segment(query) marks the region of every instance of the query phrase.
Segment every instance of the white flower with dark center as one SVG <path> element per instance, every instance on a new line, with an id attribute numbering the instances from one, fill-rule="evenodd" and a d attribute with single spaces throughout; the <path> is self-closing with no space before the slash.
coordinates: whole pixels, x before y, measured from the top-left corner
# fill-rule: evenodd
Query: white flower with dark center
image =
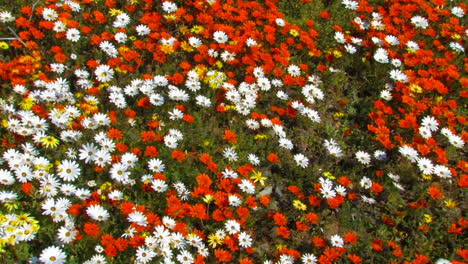
<path id="1" fill-rule="evenodd" d="M 425 174 L 429 175 L 433 173 L 434 171 L 434 166 L 432 163 L 432 161 L 426 158 L 419 158 L 418 161 L 418 166 L 422 173 Z"/>
<path id="2" fill-rule="evenodd" d="M 455 16 L 459 18 L 463 17 L 465 14 L 464 10 L 461 7 L 457 6 L 456 6 L 451 9 L 451 13 Z"/>
<path id="3" fill-rule="evenodd" d="M 413 41 L 408 41 L 406 44 L 407 48 L 410 52 L 414 52 L 418 50 L 419 50 L 419 44 L 417 42 Z"/>
<path id="4" fill-rule="evenodd" d="M 371 159 L 370 155 L 366 152 L 362 151 L 357 151 L 355 155 L 356 159 L 362 164 L 366 165 L 370 164 Z"/>
<path id="5" fill-rule="evenodd" d="M 242 204 L 242 201 L 238 196 L 234 195 L 229 195 L 228 199 L 229 205 L 233 207 L 237 207 Z"/>
<path id="6" fill-rule="evenodd" d="M 437 120 L 433 117 L 431 116 L 427 116 L 423 118 L 421 125 L 428 128 L 430 131 L 434 132 L 438 130 L 439 124 Z"/>
<path id="7" fill-rule="evenodd" d="M 236 152 L 233 148 L 229 147 L 228 147 L 223 150 L 223 156 L 226 158 L 230 161 L 236 161 L 238 158 L 238 156 Z"/>
<path id="8" fill-rule="evenodd" d="M 426 29 L 429 25 L 428 20 L 425 18 L 421 16 L 415 16 L 411 18 L 411 23 L 417 28 Z"/>
<path id="9" fill-rule="evenodd" d="M 338 235 L 333 235 L 330 239 L 331 243 L 333 247 L 342 247 L 344 246 L 344 242 L 343 238 L 342 238 Z"/>
<path id="10" fill-rule="evenodd" d="M 234 60 L 236 54 L 234 53 L 228 52 L 230 51 L 225 50 L 221 55 L 222 60 L 225 62 L 230 62 Z"/>
<path id="11" fill-rule="evenodd" d="M 213 37 L 216 42 L 220 44 L 226 43 L 228 41 L 228 37 L 226 33 L 222 31 L 216 31 L 213 33 Z"/>
<path id="12" fill-rule="evenodd" d="M 449 168 L 445 167 L 447 166 L 439 165 L 435 165 L 434 168 L 434 174 L 442 178 L 450 178 L 452 177 L 452 173 Z"/>
<path id="13" fill-rule="evenodd" d="M 109 81 L 113 79 L 114 73 L 115 73 L 114 70 L 107 65 L 103 64 L 105 65 L 99 65 L 94 72 L 97 80 L 104 83 Z"/>
<path id="14" fill-rule="evenodd" d="M 66 26 L 63 22 L 59 21 L 56 21 L 54 24 L 53 30 L 56 32 L 65 32 L 67 30 Z"/>
<path id="15" fill-rule="evenodd" d="M 140 36 L 143 36 L 148 35 L 151 31 L 148 26 L 144 25 L 145 24 L 141 24 L 136 27 L 137 34 Z"/>
<path id="16" fill-rule="evenodd" d="M 170 120 L 179 120 L 183 118 L 183 112 L 176 108 L 172 109 L 174 110 L 168 112 L 170 116 L 169 117 Z"/>
<path id="17" fill-rule="evenodd" d="M 156 258 L 156 252 L 153 250 L 145 246 L 139 246 L 136 253 L 136 259 L 137 263 L 141 263 L 144 264 L 149 263 L 155 256 Z"/>
<path id="18" fill-rule="evenodd" d="M 189 251 L 185 250 L 181 250 L 181 253 L 177 255 L 177 259 L 180 264 L 192 264 L 194 260 L 193 257 Z"/>
<path id="19" fill-rule="evenodd" d="M 149 170 L 155 173 L 160 173 L 164 171 L 165 167 L 165 166 L 161 160 L 156 158 L 154 158 L 148 161 L 148 166 Z"/>
<path id="20" fill-rule="evenodd" d="M 124 43 L 126 42 L 128 37 L 127 34 L 126 34 L 122 32 L 118 32 L 114 35 L 114 39 L 118 42 L 116 43 Z"/>
<path id="21" fill-rule="evenodd" d="M 116 28 L 123 28 L 127 26 L 130 22 L 130 16 L 123 12 L 119 14 L 116 17 L 115 21 L 113 23 L 113 27 Z"/>
<path id="22" fill-rule="evenodd" d="M 57 173 L 60 178 L 65 181 L 73 181 L 77 179 L 80 176 L 81 170 L 79 166 L 75 161 L 71 160 L 63 160 L 59 166 L 58 167 L 58 173 Z"/>
<path id="23" fill-rule="evenodd" d="M 156 179 L 151 181 L 152 185 L 151 186 L 156 192 L 161 193 L 165 192 L 168 188 L 168 186 L 165 182 L 165 181 L 158 179 Z"/>
<path id="24" fill-rule="evenodd" d="M 465 49 L 460 43 L 456 42 L 451 42 L 450 41 L 449 46 L 454 52 L 460 52 L 458 53 L 464 52 L 464 48 Z"/>
<path id="25" fill-rule="evenodd" d="M 391 35 L 387 35 L 385 38 L 385 41 L 389 44 L 393 46 L 398 45 L 400 43 L 398 38 L 395 36 Z"/>
<path id="26" fill-rule="evenodd" d="M 363 177 L 360 182 L 361 187 L 365 188 L 363 189 L 367 189 L 371 188 L 372 184 L 372 180 L 371 179 L 367 177 Z"/>
<path id="27" fill-rule="evenodd" d="M 388 56 L 388 52 L 384 49 L 382 48 L 378 48 L 375 53 L 374 55 L 374 59 L 378 62 L 384 64 L 389 62 Z"/>
<path id="28" fill-rule="evenodd" d="M 77 233 L 74 226 L 69 227 L 65 226 L 63 226 L 59 228 L 58 233 L 58 239 L 63 243 L 67 244 L 73 241 L 75 238 L 77 234 Z"/>
<path id="29" fill-rule="evenodd" d="M 322 197 L 326 199 L 333 198 L 336 196 L 336 192 L 333 188 L 333 185 L 331 184 L 321 183 L 320 193 L 324 196 Z"/>
<path id="30" fill-rule="evenodd" d="M 86 210 L 87 215 L 92 219 L 96 221 L 106 221 L 110 216 L 110 215 L 106 209 L 100 205 L 98 204 L 94 204 L 96 205 L 90 205 Z"/>
<path id="31" fill-rule="evenodd" d="M 315 264 L 317 261 L 317 259 L 315 255 L 311 253 L 307 253 L 302 255 L 301 260 L 303 264 Z"/>
<path id="32" fill-rule="evenodd" d="M 145 215 L 141 212 L 137 211 L 134 211 L 127 216 L 127 220 L 131 223 L 135 223 L 141 226 L 145 226 L 149 223 L 147 223 L 147 219 Z"/>
<path id="33" fill-rule="evenodd" d="M 249 194 L 253 194 L 255 191 L 255 186 L 252 182 L 247 179 L 242 179 L 240 184 L 238 184 L 238 186 L 242 192 Z"/>
<path id="34" fill-rule="evenodd" d="M 353 0 L 342 0 L 342 4 L 344 5 L 346 9 L 355 10 L 358 8 L 359 4 L 359 3 Z"/>
<path id="35" fill-rule="evenodd" d="M 43 15 L 44 20 L 51 21 L 53 21 L 57 19 L 58 18 L 58 14 L 57 13 L 54 9 L 48 8 L 44 8 L 42 12 L 42 17 Z"/>
<path id="36" fill-rule="evenodd" d="M 176 11 L 177 11 L 178 8 L 176 4 L 172 2 L 168 1 L 164 1 L 166 2 L 163 2 L 162 6 L 163 10 L 167 13 L 172 13 Z"/>
<path id="37" fill-rule="evenodd" d="M 285 25 L 285 21 L 281 18 L 277 18 L 275 21 L 276 24 L 280 27 L 286 26 Z"/>
<path id="38" fill-rule="evenodd" d="M 238 233 L 240 230 L 240 225 L 237 221 L 233 220 L 227 220 L 225 223 L 225 228 L 226 232 L 232 235 Z"/>
<path id="39" fill-rule="evenodd" d="M 428 139 L 428 138 L 432 137 L 432 135 L 431 131 L 428 127 L 422 126 L 420 127 L 419 128 L 419 133 L 424 139 Z"/>
<path id="40" fill-rule="evenodd" d="M 250 38 L 249 37 L 246 41 L 246 46 L 250 47 L 255 46 L 258 44 L 254 39 Z"/>
<path id="41" fill-rule="evenodd" d="M 386 159 L 387 156 L 385 152 L 380 150 L 376 150 L 374 153 L 374 157 L 378 160 L 382 161 L 382 160 Z"/>
<path id="42" fill-rule="evenodd" d="M 245 232 L 240 232 L 238 238 L 238 242 L 240 247 L 246 248 L 251 247 L 252 243 L 252 239 L 250 235 Z"/>
<path id="43" fill-rule="evenodd" d="M 406 145 L 399 147 L 399 152 L 406 158 L 410 160 L 411 163 L 413 163 L 417 161 L 419 157 L 419 156 L 418 152 L 411 147 L 407 145 Z"/>
<path id="44" fill-rule="evenodd" d="M 0 22 L 5 23 L 14 21 L 16 19 L 12 16 L 11 12 L 7 11 L 3 11 L 1 12 L 0 13 Z"/>
<path id="45" fill-rule="evenodd" d="M 71 41 L 73 42 L 77 42 L 80 38 L 80 31 L 74 28 L 71 28 L 67 30 L 66 34 L 66 38 Z"/>
<path id="46" fill-rule="evenodd" d="M 291 150 L 293 147 L 292 141 L 286 138 L 280 138 L 279 141 L 279 146 L 288 150 Z"/>
<path id="47" fill-rule="evenodd" d="M 171 135 L 166 135 L 164 138 L 164 143 L 166 147 L 173 149 L 177 147 L 178 146 L 177 139 L 175 136 Z"/>
<path id="48" fill-rule="evenodd" d="M 385 100 L 388 101 L 392 100 L 392 98 L 393 98 L 390 90 L 386 89 L 387 90 L 382 90 L 380 94 L 380 97 Z"/>
<path id="49" fill-rule="evenodd" d="M 47 264 L 61 264 L 66 262 L 67 257 L 65 253 L 60 247 L 56 246 L 49 246 L 41 252 L 39 259 L 42 263 Z"/>
<path id="50" fill-rule="evenodd" d="M 304 155 L 300 153 L 294 155 L 294 159 L 297 165 L 303 168 L 307 167 L 309 163 L 309 159 Z"/>
<path id="51" fill-rule="evenodd" d="M 298 77 L 301 73 L 301 69 L 296 65 L 289 65 L 287 69 L 288 73 L 293 77 Z"/>
<path id="52" fill-rule="evenodd" d="M 456 135 L 450 135 L 448 138 L 451 145 L 452 145 L 457 148 L 463 148 L 465 143 L 463 139 L 460 136 Z"/>
<path id="53" fill-rule="evenodd" d="M 248 158 L 249 161 L 252 165 L 256 166 L 260 164 L 260 161 L 258 157 L 254 154 L 249 154 L 247 158 Z"/>

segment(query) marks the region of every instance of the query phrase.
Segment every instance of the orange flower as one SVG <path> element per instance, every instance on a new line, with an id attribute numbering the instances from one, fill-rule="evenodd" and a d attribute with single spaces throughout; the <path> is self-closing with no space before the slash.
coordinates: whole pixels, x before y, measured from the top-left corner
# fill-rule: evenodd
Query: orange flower
<path id="1" fill-rule="evenodd" d="M 354 254 L 348 254 L 347 256 L 350 261 L 354 264 L 360 264 L 362 261 L 362 259 L 358 256 Z"/>
<path id="2" fill-rule="evenodd" d="M 156 148 L 155 146 L 146 146 L 145 148 L 144 155 L 150 158 L 151 158 L 155 157 L 159 155 L 159 153 Z"/>
<path id="3" fill-rule="evenodd" d="M 306 231 L 308 228 L 308 226 L 304 223 L 300 221 L 296 221 L 296 229 L 299 231 Z"/>
<path id="4" fill-rule="evenodd" d="M 349 243 L 355 245 L 358 240 L 358 239 L 357 235 L 353 232 L 349 232 L 344 235 L 344 239 L 345 243 Z"/>
<path id="5" fill-rule="evenodd" d="M 267 155 L 267 160 L 272 163 L 277 163 L 279 161 L 278 156 L 274 153 L 269 153 L 268 157 Z"/>
<path id="6" fill-rule="evenodd" d="M 313 245 L 317 248 L 324 248 L 326 247 L 326 243 L 324 239 L 318 236 L 314 236 L 312 239 L 312 241 Z"/>
<path id="7" fill-rule="evenodd" d="M 220 262 L 227 262 L 231 261 L 232 257 L 231 253 L 230 253 L 226 250 L 220 249 L 216 249 L 215 251 L 215 255 L 216 259 Z"/>
<path id="8" fill-rule="evenodd" d="M 107 132 L 107 136 L 111 139 L 122 139 L 123 135 L 123 133 L 118 129 L 114 128 L 110 128 Z"/>
<path id="9" fill-rule="evenodd" d="M 261 195 L 259 198 L 259 200 L 260 204 L 261 204 L 266 207 L 269 205 L 270 201 L 269 197 L 265 195 Z"/>
<path id="10" fill-rule="evenodd" d="M 439 188 L 438 188 L 434 186 L 430 186 L 428 189 L 428 193 L 431 197 L 433 200 L 442 199 L 442 193 Z"/>
<path id="11" fill-rule="evenodd" d="M 283 239 L 288 239 L 290 235 L 290 233 L 289 229 L 285 226 L 281 226 L 276 228 L 276 233 L 277 231 L 278 236 L 285 238 Z"/>
<path id="12" fill-rule="evenodd" d="M 152 131 L 142 131 L 140 137 L 143 142 L 150 142 L 155 140 L 156 138 L 156 133 Z"/>
<path id="13" fill-rule="evenodd" d="M 234 132 L 227 129 L 225 129 L 224 132 L 223 140 L 224 139 L 230 143 L 234 143 L 237 142 L 236 134 Z"/>
<path id="14" fill-rule="evenodd" d="M 184 152 L 183 152 L 179 150 L 175 149 L 172 151 L 171 158 L 173 159 L 179 161 L 177 162 L 182 162 L 182 160 L 184 160 L 186 156 Z"/>
<path id="15" fill-rule="evenodd" d="M 84 232 L 88 235 L 92 237 L 96 236 L 99 232 L 99 226 L 95 223 L 90 222 L 86 222 L 84 225 Z"/>
<path id="16" fill-rule="evenodd" d="M 285 216 L 283 216 L 285 215 L 278 212 L 273 216 L 273 219 L 276 225 L 281 225 L 279 226 L 285 225 L 287 224 L 287 220 Z"/>
<path id="17" fill-rule="evenodd" d="M 184 113 L 183 120 L 184 121 L 187 123 L 193 123 L 194 121 L 194 117 L 191 115 L 186 113 L 185 115 Z"/>
<path id="18" fill-rule="evenodd" d="M 371 189 L 371 192 L 376 194 L 377 195 L 381 192 L 383 191 L 383 187 L 378 183 L 376 182 L 372 182 L 372 185 L 370 191 Z"/>

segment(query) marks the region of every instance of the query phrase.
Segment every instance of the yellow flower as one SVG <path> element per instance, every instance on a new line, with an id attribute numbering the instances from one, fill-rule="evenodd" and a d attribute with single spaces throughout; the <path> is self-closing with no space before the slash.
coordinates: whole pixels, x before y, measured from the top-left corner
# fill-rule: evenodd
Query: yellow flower
<path id="1" fill-rule="evenodd" d="M 287 248 L 287 246 L 288 245 L 278 244 L 274 246 L 277 248 L 275 249 L 279 251 L 280 250 L 284 248 Z"/>
<path id="2" fill-rule="evenodd" d="M 254 136 L 254 140 L 257 140 L 268 139 L 268 136 L 265 134 L 258 134 Z"/>
<path id="3" fill-rule="evenodd" d="M 335 58 L 339 58 L 342 57 L 342 52 L 338 50 L 333 50 L 333 54 Z"/>
<path id="4" fill-rule="evenodd" d="M 345 113 L 341 112 L 335 112 L 333 115 L 333 117 L 338 118 L 344 117 L 345 115 Z"/>
<path id="5" fill-rule="evenodd" d="M 457 40 L 461 38 L 461 36 L 460 35 L 455 33 L 456 34 L 454 34 L 450 37 L 455 40 Z"/>
<path id="6" fill-rule="evenodd" d="M 335 180 L 336 178 L 337 177 L 333 176 L 333 174 L 327 171 L 325 172 L 323 172 L 323 176 L 324 176 L 332 180 Z"/>
<path id="7" fill-rule="evenodd" d="M 134 41 L 138 38 L 135 36 L 131 36 L 128 38 L 132 41 Z"/>
<path id="8" fill-rule="evenodd" d="M 447 207 L 452 209 L 456 207 L 456 203 L 450 199 L 444 201 Z"/>
<path id="9" fill-rule="evenodd" d="M 179 46 L 183 49 L 182 50 L 189 52 L 195 51 L 194 50 L 192 46 L 190 46 L 190 44 L 188 42 L 184 41 L 182 43 L 181 41 L 181 46 Z"/>
<path id="10" fill-rule="evenodd" d="M 215 64 L 220 70 L 223 66 L 222 62 L 218 60 Z"/>
<path id="11" fill-rule="evenodd" d="M 9 48 L 9 47 L 8 43 L 4 42 L 0 42 L 0 49 L 4 49 L 5 50 Z"/>
<path id="12" fill-rule="evenodd" d="M 192 33 L 193 33 L 197 34 L 203 31 L 204 29 L 203 27 L 199 25 L 196 25 L 194 26 L 190 29 L 191 34 Z"/>
<path id="13" fill-rule="evenodd" d="M 106 182 L 104 183 L 100 186 L 100 190 L 103 191 L 113 186 L 112 185 L 110 182 Z"/>
<path id="14" fill-rule="evenodd" d="M 299 200 L 294 200 L 293 202 L 293 206 L 297 209 L 303 211 L 305 211 L 307 208 L 307 206 Z"/>
<path id="15" fill-rule="evenodd" d="M 212 202 L 214 198 L 213 195 L 209 194 L 208 194 L 203 198 L 202 198 L 204 202 L 208 204 Z"/>
<path id="16" fill-rule="evenodd" d="M 50 136 L 46 136 L 48 137 L 44 137 L 39 140 L 42 145 L 47 148 L 54 148 L 58 146 L 59 144 L 59 140 L 54 137 Z"/>
<path id="17" fill-rule="evenodd" d="M 210 141 L 209 140 L 205 140 L 203 143 L 204 146 L 209 146 L 210 145 Z"/>
<path id="18" fill-rule="evenodd" d="M 227 111 L 231 110 L 235 110 L 236 108 L 236 106 L 234 105 L 226 105 L 225 108 Z"/>
<path id="19" fill-rule="evenodd" d="M 432 218 L 431 215 L 427 214 L 424 214 L 425 222 L 427 223 L 431 223 L 432 222 Z"/>
<path id="20" fill-rule="evenodd" d="M 8 126 L 8 121 L 5 119 L 3 119 L 2 122 L 2 126 L 5 128 L 9 127 Z"/>
<path id="21" fill-rule="evenodd" d="M 256 172 L 258 171 L 253 171 L 251 176 L 250 179 L 252 179 L 255 183 L 258 182 L 263 186 L 264 186 L 264 182 L 267 178 L 262 176 L 262 173 L 260 171 Z"/>
<path id="22" fill-rule="evenodd" d="M 109 11 L 110 16 L 114 16 L 122 14 L 122 11 L 114 8 L 111 8 Z"/>
<path id="23" fill-rule="evenodd" d="M 34 100 L 30 97 L 27 97 L 20 101 L 19 106 L 22 108 L 20 109 L 26 110 L 30 110 L 34 104 Z"/>
<path id="24" fill-rule="evenodd" d="M 11 211 L 15 209 L 18 209 L 18 203 L 15 201 L 10 202 L 12 203 L 5 203 L 4 206 L 8 209 L 6 210 Z"/>
<path id="25" fill-rule="evenodd" d="M 293 29 L 292 28 L 289 32 L 289 34 L 295 37 L 296 37 L 300 34 L 299 33 L 297 30 Z"/>
<path id="26" fill-rule="evenodd" d="M 208 245 L 213 248 L 217 248 L 216 247 L 223 244 L 223 240 L 215 233 L 210 233 L 212 234 L 208 235 Z"/>
<path id="27" fill-rule="evenodd" d="M 432 179 L 432 175 L 428 174 L 422 174 L 423 179 L 430 180 Z"/>
<path id="28" fill-rule="evenodd" d="M 172 46 L 165 45 L 161 45 L 160 48 L 162 52 L 166 54 L 170 54 L 174 52 L 174 50 Z"/>

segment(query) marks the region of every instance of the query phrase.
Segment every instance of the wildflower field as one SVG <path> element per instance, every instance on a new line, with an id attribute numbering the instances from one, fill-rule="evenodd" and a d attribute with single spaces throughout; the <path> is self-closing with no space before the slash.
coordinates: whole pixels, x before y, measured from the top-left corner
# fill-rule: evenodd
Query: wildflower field
<path id="1" fill-rule="evenodd" d="M 0 0 L 0 260 L 4 263 L 185 263 L 279 263 L 354 263 L 468 263 L 468 180 L 467 115 L 468 111 L 467 4 L 460 0 L 81 0 Z"/>

